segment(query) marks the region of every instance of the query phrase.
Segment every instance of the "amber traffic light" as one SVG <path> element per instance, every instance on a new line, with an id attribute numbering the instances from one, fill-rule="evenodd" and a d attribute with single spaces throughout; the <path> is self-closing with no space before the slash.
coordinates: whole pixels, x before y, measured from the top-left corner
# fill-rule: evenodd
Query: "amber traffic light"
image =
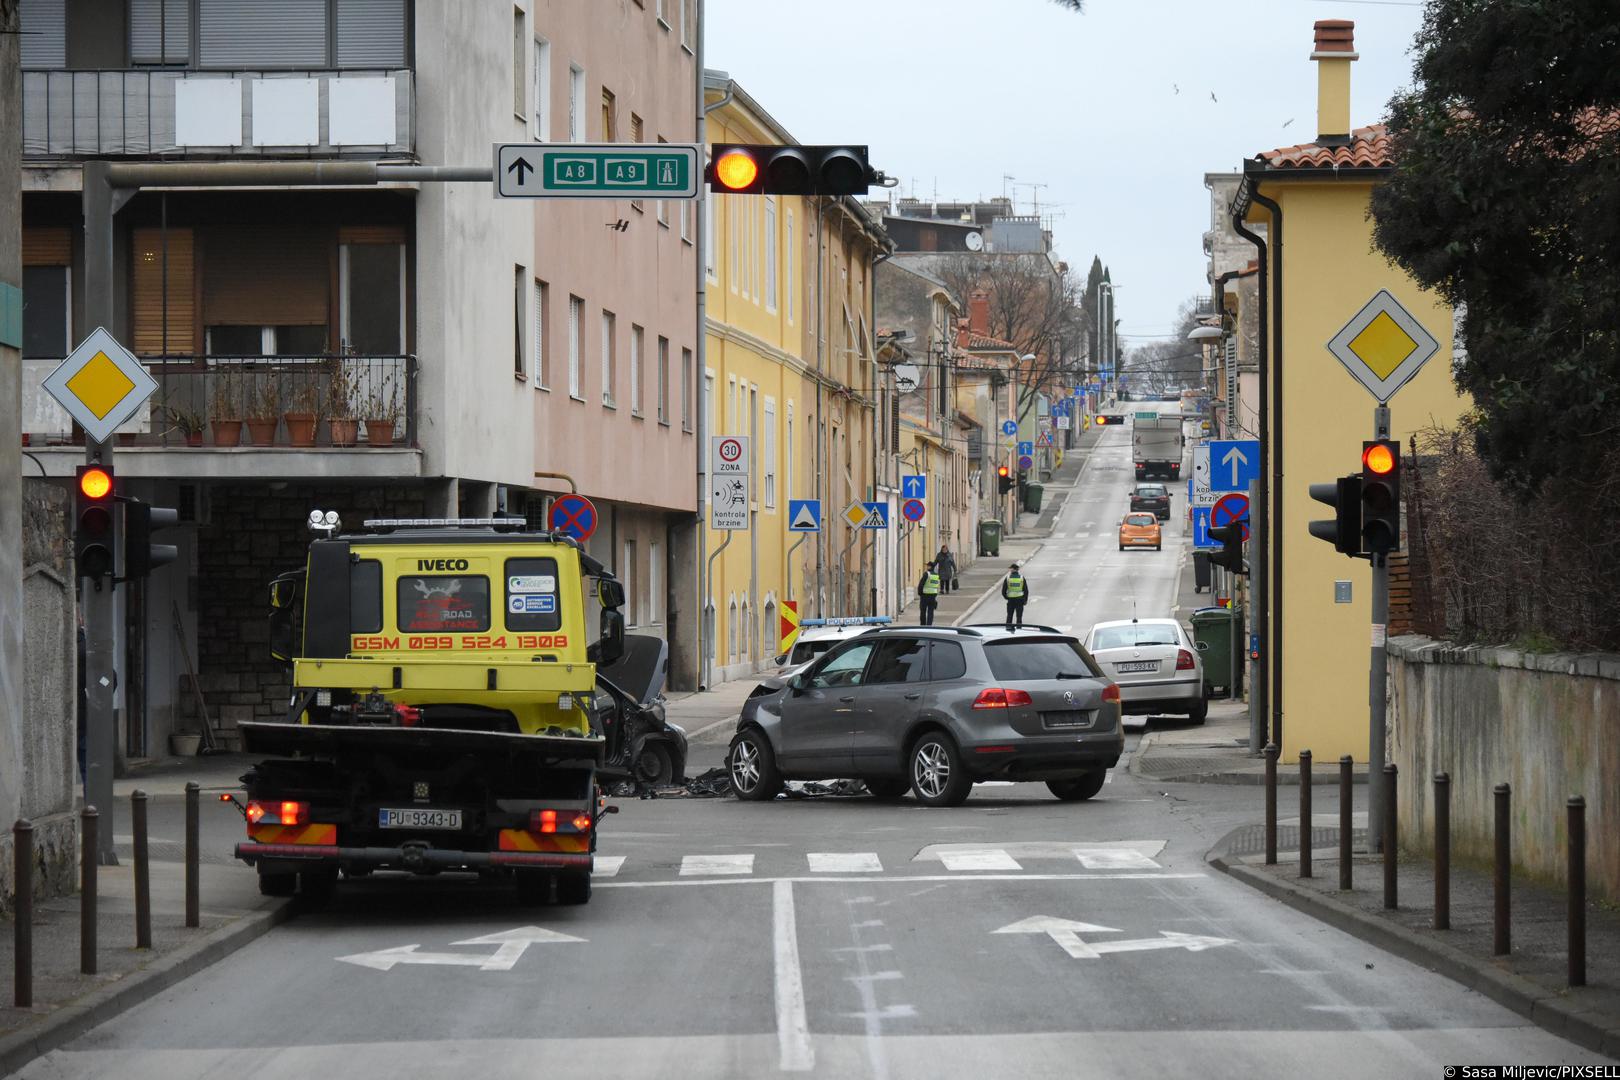
<path id="1" fill-rule="evenodd" d="M 711 149 L 711 160 L 707 173 L 710 191 L 717 193 L 736 194 L 819 195 L 825 196 L 862 195 L 880 179 L 867 161 L 867 146 L 740 144 L 716 144 Z"/>
<path id="2" fill-rule="evenodd" d="M 79 576 L 97 580 L 114 574 L 114 475 L 110 468 L 87 465 L 77 467 L 73 514 L 74 546 Z"/>
<path id="3" fill-rule="evenodd" d="M 1015 481 L 1012 477 L 1010 468 L 1006 465 L 1000 465 L 997 470 L 998 476 L 998 490 L 1000 494 L 1004 495 L 1008 493 L 1013 489 Z"/>
<path id="4" fill-rule="evenodd" d="M 1361 482 L 1361 529 L 1362 551 L 1381 557 L 1400 548 L 1400 446 L 1394 440 L 1370 440 L 1363 443 Z"/>

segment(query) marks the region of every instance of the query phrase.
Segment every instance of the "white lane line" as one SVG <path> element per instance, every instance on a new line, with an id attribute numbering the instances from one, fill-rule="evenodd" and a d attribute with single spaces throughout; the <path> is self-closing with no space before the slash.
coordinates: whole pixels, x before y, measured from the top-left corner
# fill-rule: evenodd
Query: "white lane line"
<path id="1" fill-rule="evenodd" d="M 599 856 L 594 861 L 593 878 L 611 878 L 617 875 L 625 862 L 626 856 Z"/>
<path id="2" fill-rule="evenodd" d="M 857 853 L 808 853 L 807 857 L 810 871 L 818 873 L 881 873 L 883 868 L 877 853 L 859 852 Z"/>
<path id="3" fill-rule="evenodd" d="M 774 953 L 775 965 L 775 1000 L 780 1070 L 802 1072 L 814 1068 L 814 1053 L 809 1034 L 804 988 L 797 941 L 795 908 L 791 880 L 778 880 L 773 886 Z"/>
<path id="4" fill-rule="evenodd" d="M 1009 882 L 1179 880 L 1208 878 L 1210 874 L 1199 872 L 1108 872 L 1036 874 L 1031 873 L 930 875 L 892 874 L 881 876 L 804 876 L 777 878 L 761 877 L 725 877 L 674 879 L 651 881 L 608 881 L 595 883 L 595 888 L 646 888 L 727 885 L 759 885 L 786 882 L 797 884 L 887 884 Z M 1155 799 L 1116 800 L 1116 802 L 1159 802 Z M 869 898 L 859 901 L 848 899 L 847 903 L 868 902 Z"/>
<path id="5" fill-rule="evenodd" d="M 995 849 L 952 851 L 940 852 L 940 858 L 946 869 L 957 872 L 964 871 L 1001 871 L 1021 869 L 1021 865 L 1003 850 Z"/>
<path id="6" fill-rule="evenodd" d="M 1083 866 L 1089 870 L 1133 870 L 1138 869 L 1149 870 L 1159 868 L 1159 864 L 1139 851 L 1127 849 L 1091 849 L 1077 848 L 1074 853 Z"/>
<path id="7" fill-rule="evenodd" d="M 754 853 L 739 854 L 707 855 L 685 855 L 679 873 L 682 877 L 702 875 L 745 875 L 753 873 Z"/>

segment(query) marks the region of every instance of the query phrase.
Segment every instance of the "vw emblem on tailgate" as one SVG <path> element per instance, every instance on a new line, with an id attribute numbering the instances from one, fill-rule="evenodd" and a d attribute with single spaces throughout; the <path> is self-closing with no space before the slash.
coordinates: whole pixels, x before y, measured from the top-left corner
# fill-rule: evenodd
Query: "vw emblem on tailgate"
<path id="1" fill-rule="evenodd" d="M 1066 704 L 1072 705 L 1074 702 L 1074 694 L 1070 691 L 1065 691 L 1063 696 Z"/>

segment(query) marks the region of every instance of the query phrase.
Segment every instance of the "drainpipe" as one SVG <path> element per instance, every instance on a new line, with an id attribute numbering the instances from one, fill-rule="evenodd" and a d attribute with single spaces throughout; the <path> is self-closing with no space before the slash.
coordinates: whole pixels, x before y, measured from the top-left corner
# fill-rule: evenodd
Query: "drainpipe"
<path id="1" fill-rule="evenodd" d="M 697 616 L 698 690 L 707 690 L 712 682 L 709 655 L 709 612 L 712 605 L 712 559 L 706 560 L 708 538 L 706 524 L 708 418 L 705 406 L 707 313 L 706 308 L 707 225 L 708 203 L 706 185 L 700 184 L 694 215 L 695 247 L 697 255 L 694 271 L 695 289 L 695 352 L 693 377 L 697 384 L 691 388 L 697 414 L 695 432 L 696 510 L 696 559 L 699 578 L 696 595 L 699 605 Z M 705 0 L 696 0 L 697 27 L 694 60 L 696 142 L 701 155 L 706 144 L 706 116 L 711 109 L 706 102 L 705 79 Z M 729 88 L 713 108 L 721 108 L 733 98 Z"/>
<path id="2" fill-rule="evenodd" d="M 567 483 L 569 488 L 569 493 L 577 493 L 577 487 L 572 477 L 565 473 L 546 471 L 535 471 L 533 475 L 537 479 L 559 479 Z"/>
<path id="3" fill-rule="evenodd" d="M 871 373 L 869 382 L 872 418 L 870 438 L 872 461 L 873 494 L 875 498 L 880 466 L 879 441 L 878 436 L 879 426 L 878 407 L 881 397 L 878 390 L 879 382 L 878 342 L 876 319 L 876 272 L 879 265 L 891 258 L 893 253 L 879 250 L 871 262 L 868 272 L 868 285 L 870 321 Z M 870 592 L 870 615 L 877 616 L 883 613 L 878 610 L 878 591 L 877 582 L 880 571 L 876 557 L 877 545 L 874 541 L 873 577 Z"/>
<path id="4" fill-rule="evenodd" d="M 1272 345 L 1269 355 L 1272 399 L 1278 404 L 1274 452 L 1269 460 L 1268 517 L 1280 526 L 1284 520 L 1284 435 L 1282 350 L 1283 346 L 1283 284 L 1284 230 L 1283 211 L 1278 203 L 1252 189 L 1252 200 L 1270 212 L 1271 222 L 1269 235 L 1276 271 L 1271 275 L 1272 303 L 1271 323 Z M 1283 744 L 1284 719 L 1283 682 L 1283 636 L 1281 632 L 1284 592 L 1282 576 L 1284 542 L 1283 529 L 1276 528 L 1269 552 L 1271 595 L 1277 629 L 1272 644 L 1273 657 L 1268 674 L 1271 680 L 1271 740 L 1280 748 Z"/>
<path id="5" fill-rule="evenodd" d="M 1257 295 L 1259 332 L 1257 336 L 1258 386 L 1258 432 L 1262 458 L 1261 469 L 1255 487 L 1251 513 L 1253 519 L 1251 572 L 1254 600 L 1251 622 L 1258 640 L 1258 657 L 1254 659 L 1251 683 L 1251 709 L 1250 754 L 1260 754 L 1266 739 L 1270 699 L 1269 675 L 1272 665 L 1269 653 L 1272 644 L 1268 555 L 1269 493 L 1268 466 L 1272 453 L 1269 438 L 1269 349 L 1266 335 L 1268 328 L 1268 241 L 1247 227 L 1242 210 L 1234 209 L 1231 220 L 1235 231 L 1257 247 L 1258 280 Z"/>

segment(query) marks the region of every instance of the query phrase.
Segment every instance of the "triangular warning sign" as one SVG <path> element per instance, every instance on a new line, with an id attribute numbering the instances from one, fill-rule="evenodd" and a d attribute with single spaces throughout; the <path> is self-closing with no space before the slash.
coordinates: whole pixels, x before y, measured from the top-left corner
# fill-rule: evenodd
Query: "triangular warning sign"
<path id="1" fill-rule="evenodd" d="M 791 521 L 790 528 L 795 529 L 801 529 L 814 532 L 819 526 L 815 515 L 808 504 L 801 504 L 798 512 Z"/>

